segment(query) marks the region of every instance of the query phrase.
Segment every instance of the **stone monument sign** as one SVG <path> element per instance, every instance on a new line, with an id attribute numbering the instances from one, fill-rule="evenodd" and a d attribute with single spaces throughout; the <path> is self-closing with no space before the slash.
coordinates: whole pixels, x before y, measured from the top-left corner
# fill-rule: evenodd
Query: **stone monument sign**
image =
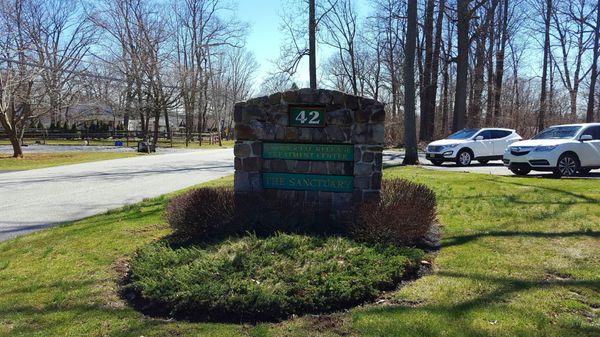
<path id="1" fill-rule="evenodd" d="M 300 89 L 257 98 L 236 104 L 234 113 L 235 129 L 235 176 L 234 189 L 236 194 L 250 194 L 266 200 L 281 199 L 292 199 L 303 207 L 310 206 L 337 211 L 344 211 L 366 201 L 378 199 L 381 185 L 382 169 L 382 152 L 384 140 L 384 105 L 373 100 L 324 89 Z"/>

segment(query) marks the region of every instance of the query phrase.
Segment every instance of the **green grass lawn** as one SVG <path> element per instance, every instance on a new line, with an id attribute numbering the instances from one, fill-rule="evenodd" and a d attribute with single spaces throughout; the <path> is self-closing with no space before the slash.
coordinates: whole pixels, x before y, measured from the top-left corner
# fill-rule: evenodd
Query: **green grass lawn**
<path id="1" fill-rule="evenodd" d="M 296 318 L 276 324 L 247 325 L 180 322 L 147 318 L 126 306 L 116 293 L 119 276 L 126 270 L 124 264 L 136 249 L 169 233 L 163 219 L 163 209 L 170 196 L 166 196 L 5 242 L 0 243 L 0 335 L 13 336 L 297 336 L 338 336 L 600 336 L 600 326 L 600 182 L 594 180 L 525 178 L 442 172 L 422 169 L 397 167 L 385 170 L 385 178 L 400 177 L 423 183 L 434 189 L 438 198 L 440 223 L 445 224 L 441 249 L 434 263 L 433 272 L 386 296 L 384 304 L 366 306 L 342 313 L 319 317 L 311 316 Z M 231 185 L 232 178 L 216 180 L 211 185 Z"/>
<path id="2" fill-rule="evenodd" d="M 65 152 L 63 153 L 26 153 L 23 158 L 14 158 L 9 154 L 0 154 L 0 171 L 20 170 L 24 170 L 49 167 L 63 165 L 97 161 L 104 160 L 124 158 L 146 154 L 140 154 L 133 152 Z"/>

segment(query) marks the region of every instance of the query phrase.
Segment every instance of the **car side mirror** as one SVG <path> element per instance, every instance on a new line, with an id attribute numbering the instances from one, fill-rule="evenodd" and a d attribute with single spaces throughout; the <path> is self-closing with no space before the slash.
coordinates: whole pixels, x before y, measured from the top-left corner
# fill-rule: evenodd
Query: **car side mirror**
<path id="1" fill-rule="evenodd" d="M 476 137 L 475 140 L 478 141 L 485 139 L 484 138 L 484 137 L 480 135 Z"/>
<path id="2" fill-rule="evenodd" d="M 593 140 L 593 139 L 592 135 L 586 134 L 587 135 L 582 135 L 579 140 L 583 142 L 584 141 L 588 141 Z"/>

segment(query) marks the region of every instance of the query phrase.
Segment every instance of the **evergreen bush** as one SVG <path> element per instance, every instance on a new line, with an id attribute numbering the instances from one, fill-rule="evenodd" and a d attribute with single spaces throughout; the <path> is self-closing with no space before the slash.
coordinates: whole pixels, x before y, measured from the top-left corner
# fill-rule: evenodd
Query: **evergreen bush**
<path id="1" fill-rule="evenodd" d="M 259 238 L 253 235 L 230 239 L 216 244 L 185 247 L 174 247 L 164 242 L 153 243 L 140 249 L 130 263 L 130 276 L 126 288 L 130 293 L 129 298 L 148 314 L 191 320 L 244 321 L 274 321 L 286 318 L 293 314 L 323 313 L 348 308 L 366 301 L 374 300 L 382 291 L 392 289 L 415 268 L 424 255 L 421 250 L 359 243 L 343 237 L 317 237 L 294 234 L 278 234 L 265 238 Z"/>

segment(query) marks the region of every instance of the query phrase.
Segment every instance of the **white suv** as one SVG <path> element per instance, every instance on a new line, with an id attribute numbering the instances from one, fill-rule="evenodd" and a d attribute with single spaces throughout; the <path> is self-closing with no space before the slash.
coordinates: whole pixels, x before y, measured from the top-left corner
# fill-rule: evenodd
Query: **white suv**
<path id="1" fill-rule="evenodd" d="M 600 123 L 588 123 L 584 124 L 575 124 L 552 126 L 542 131 L 530 140 L 522 141 L 513 144 L 505 150 L 503 163 L 514 173 L 518 175 L 527 175 L 531 170 L 542 171 L 552 171 L 555 177 L 566 176 L 572 176 L 578 174 L 587 174 L 592 169 L 600 168 Z"/>
<path id="2" fill-rule="evenodd" d="M 501 160 L 505 149 L 509 145 L 522 139 L 514 130 L 501 128 L 479 128 L 475 129 L 464 129 L 449 136 L 445 139 L 432 142 L 427 146 L 426 153 L 426 159 L 430 160 L 434 165 L 438 166 L 447 161 L 455 162 L 458 166 L 469 166 L 472 160 L 476 160 L 482 164 L 486 164 L 490 160 Z"/>

